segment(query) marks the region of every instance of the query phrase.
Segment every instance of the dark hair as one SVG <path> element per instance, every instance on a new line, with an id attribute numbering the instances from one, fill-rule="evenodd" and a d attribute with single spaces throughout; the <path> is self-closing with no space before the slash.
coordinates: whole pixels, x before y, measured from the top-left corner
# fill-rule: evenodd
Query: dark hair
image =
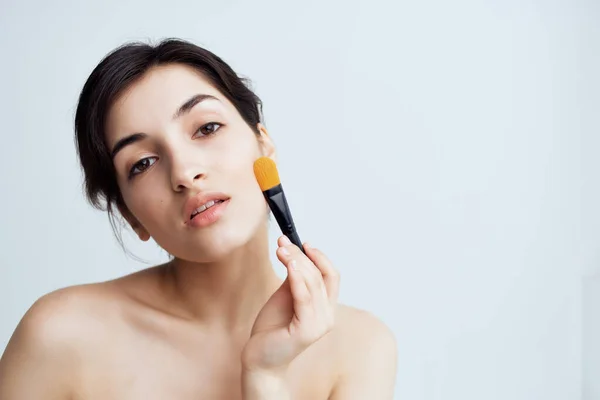
<path id="1" fill-rule="evenodd" d="M 211 52 L 190 42 L 178 39 L 166 39 L 155 45 L 138 42 L 125 44 L 117 48 L 104 57 L 91 73 L 84 85 L 79 98 L 75 118 L 75 140 L 80 161 L 84 176 L 84 186 L 87 199 L 96 208 L 108 212 L 110 221 L 117 238 L 122 246 L 122 241 L 115 224 L 114 205 L 122 212 L 127 210 L 117 184 L 116 173 L 105 139 L 105 122 L 111 106 L 120 94 L 143 76 L 150 69 L 155 66 L 173 63 L 178 63 L 193 67 L 212 83 L 218 91 L 231 101 L 246 123 L 258 134 L 257 124 L 262 121 L 262 103 L 258 96 L 250 89 L 250 80 L 237 75 L 228 64 Z"/>

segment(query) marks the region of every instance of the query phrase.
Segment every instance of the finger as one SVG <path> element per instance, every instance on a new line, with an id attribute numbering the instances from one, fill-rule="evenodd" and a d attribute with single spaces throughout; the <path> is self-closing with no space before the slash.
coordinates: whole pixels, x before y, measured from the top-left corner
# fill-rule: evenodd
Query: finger
<path id="1" fill-rule="evenodd" d="M 288 278 L 293 301 L 294 311 L 299 321 L 305 321 L 311 318 L 314 313 L 311 293 L 307 285 L 306 274 L 298 268 L 298 261 L 291 257 L 291 253 L 286 246 L 278 248 L 276 253 L 278 258 L 286 267 L 288 271 Z"/>
<path id="2" fill-rule="evenodd" d="M 302 304 L 301 300 L 298 301 L 298 307 L 301 314 L 298 318 L 299 325 L 295 326 L 299 329 L 299 334 L 310 342 L 317 339 L 327 332 L 333 327 L 335 316 L 335 308 L 333 302 L 329 299 L 323 276 L 321 272 L 310 258 L 309 258 L 297 247 L 284 237 L 279 240 L 278 256 L 283 263 L 291 267 L 290 283 L 293 283 L 293 278 L 298 278 L 300 274 L 294 274 L 294 272 L 300 272 L 306 287 L 310 295 L 310 304 Z M 334 268 L 329 266 L 330 271 Z"/>
<path id="3" fill-rule="evenodd" d="M 284 235 L 280 235 L 278 239 L 278 246 L 282 247 L 285 246 L 291 245 L 292 243 L 288 237 Z"/>
<path id="4" fill-rule="evenodd" d="M 324 253 L 317 249 L 312 247 L 308 243 L 304 243 L 304 248 L 307 256 L 319 270 L 322 275 L 328 298 L 332 304 L 338 301 L 337 300 L 339 295 L 339 288 L 340 276 L 338 271 L 333 266 L 330 260 L 326 257 Z"/>
<path id="5" fill-rule="evenodd" d="M 279 239 L 282 257 L 281 261 L 285 264 L 291 260 L 296 260 L 298 269 L 305 275 L 305 282 L 312 296 L 317 297 L 323 297 L 327 299 L 328 295 L 321 272 L 319 270 L 314 264 L 297 246 L 293 244 L 285 236 Z"/>
<path id="6" fill-rule="evenodd" d="M 292 296 L 295 317 L 290 326 L 290 334 L 299 339 L 303 346 L 312 343 L 329 331 L 333 327 L 334 315 L 334 311 L 329 301 L 325 287 L 320 274 L 317 269 L 309 260 L 306 262 L 300 262 L 296 259 L 292 258 L 287 262 L 288 272 L 288 279 Z M 321 290 L 311 290 L 310 278 L 307 270 L 308 266 L 317 272 L 313 274 L 321 280 L 320 286 Z M 278 253 L 284 252 L 279 250 Z M 283 257 L 285 260 L 285 253 Z"/>

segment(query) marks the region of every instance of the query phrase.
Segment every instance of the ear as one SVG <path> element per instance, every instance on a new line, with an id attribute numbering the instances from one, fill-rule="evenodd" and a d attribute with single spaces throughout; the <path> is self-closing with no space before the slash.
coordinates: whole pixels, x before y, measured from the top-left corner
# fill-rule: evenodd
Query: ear
<path id="1" fill-rule="evenodd" d="M 147 242 L 150 238 L 151 237 L 147 230 L 140 224 L 138 223 L 136 226 L 132 225 L 132 227 L 138 236 L 141 241 Z"/>
<path id="2" fill-rule="evenodd" d="M 136 234 L 138 235 L 139 239 L 145 242 L 149 240 L 151 236 L 148 232 L 142 225 L 133 215 L 126 206 L 118 205 L 118 209 L 121 214 L 130 225 Z"/>
<path id="3" fill-rule="evenodd" d="M 265 126 L 258 122 L 257 127 L 260 134 L 259 141 L 259 145 L 261 150 L 261 154 L 270 158 L 277 162 L 277 156 L 276 149 L 274 143 L 267 130 Z"/>

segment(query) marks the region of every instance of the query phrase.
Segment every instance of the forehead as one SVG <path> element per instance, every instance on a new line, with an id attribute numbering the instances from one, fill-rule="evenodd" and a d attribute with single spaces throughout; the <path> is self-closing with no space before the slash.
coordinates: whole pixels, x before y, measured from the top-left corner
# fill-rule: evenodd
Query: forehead
<path id="1" fill-rule="evenodd" d="M 124 133 L 143 131 L 171 122 L 174 113 L 183 103 L 193 96 L 199 94 L 209 94 L 221 100 L 222 105 L 214 101 L 206 103 L 209 108 L 224 111 L 228 105 L 228 101 L 200 72 L 189 66 L 178 64 L 169 64 L 151 68 L 144 76 L 129 87 L 120 95 L 112 105 L 107 116 L 107 141 L 111 142 Z"/>

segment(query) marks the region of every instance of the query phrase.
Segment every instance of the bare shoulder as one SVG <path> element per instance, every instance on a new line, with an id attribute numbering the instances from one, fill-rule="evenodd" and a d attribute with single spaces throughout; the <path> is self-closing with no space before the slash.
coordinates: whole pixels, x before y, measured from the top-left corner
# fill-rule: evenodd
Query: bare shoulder
<path id="1" fill-rule="evenodd" d="M 135 293 L 147 288 L 157 268 L 153 267 L 115 279 L 103 282 L 77 285 L 59 289 L 51 292 L 39 298 L 29 309 L 22 318 L 9 342 L 7 352 L 19 344 L 25 343 L 34 345 L 39 342 L 44 345 L 44 351 L 61 350 L 75 347 L 83 342 L 87 345 L 92 344 L 93 337 L 100 337 L 103 332 L 114 327 L 114 325 L 123 321 L 129 305 L 135 303 Z"/>
<path id="2" fill-rule="evenodd" d="M 395 337 L 390 328 L 379 318 L 368 311 L 346 305 L 340 304 L 337 309 L 336 319 L 339 332 L 349 343 L 361 340 L 357 345 L 364 344 L 364 339 L 383 341 L 386 346 L 395 348 L 396 344 Z"/>
<path id="3" fill-rule="evenodd" d="M 105 323 L 107 318 L 113 314 L 118 305 L 114 300 L 118 295 L 116 290 L 109 283 L 98 283 L 73 286 L 52 291 L 36 300 L 20 321 L 11 338 L 7 351 L 13 346 L 23 343 L 30 345 L 43 345 L 44 352 L 63 351 L 75 346 L 88 334 L 98 328 L 99 322 Z"/>
<path id="4" fill-rule="evenodd" d="M 397 367 L 397 342 L 394 333 L 381 319 L 368 311 L 344 305 L 338 305 L 336 317 L 336 327 L 332 333 L 337 349 L 339 364 L 339 377 L 332 395 L 331 399 L 392 399 L 394 390 Z"/>
<path id="5" fill-rule="evenodd" d="M 70 287 L 54 291 L 39 298 L 27 311 L 16 328 L 0 360 L 0 398 L 63 398 L 70 391 L 69 384 L 70 377 L 76 376 L 81 350 L 85 346 L 84 341 L 88 339 L 98 327 L 98 314 L 108 314 L 106 307 L 107 290 L 103 284 L 95 284 Z"/>

